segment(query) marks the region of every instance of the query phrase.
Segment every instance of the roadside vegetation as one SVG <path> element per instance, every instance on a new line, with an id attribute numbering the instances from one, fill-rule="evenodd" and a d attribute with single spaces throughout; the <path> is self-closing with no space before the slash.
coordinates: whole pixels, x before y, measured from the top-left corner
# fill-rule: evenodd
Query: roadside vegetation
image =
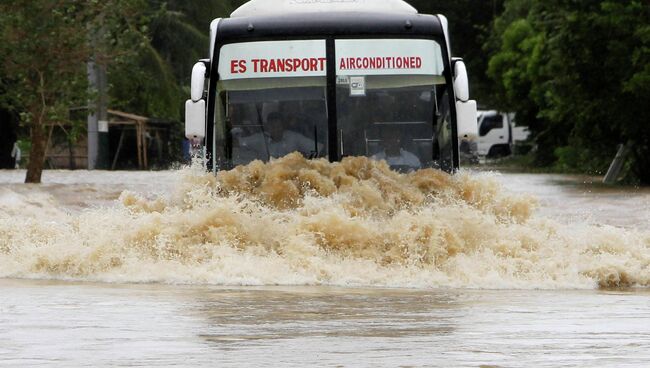
<path id="1" fill-rule="evenodd" d="M 229 13 L 235 6 L 225 1 L 203 0 L 192 1 L 128 0 L 87 1 L 83 0 L 36 0 L 0 3 L 0 109 L 8 113 L 2 115 L 20 121 L 19 140 L 28 142 L 30 149 L 26 182 L 40 182 L 46 151 L 46 127 L 50 125 L 71 126 L 70 139 L 75 139 L 79 131 L 85 131 L 85 115 L 73 111 L 89 110 L 89 101 L 97 96 L 97 92 L 88 87 L 88 63 L 93 62 L 107 70 L 108 84 L 108 103 L 111 108 L 138 114 L 177 122 L 178 147 L 182 139 L 182 107 L 189 90 L 190 71 L 194 62 L 205 55 L 209 39 L 207 29 L 211 19 Z M 1 129 L 9 129 L 13 122 L 2 122 Z"/>
<path id="2" fill-rule="evenodd" d="M 627 144 L 630 152 L 627 163 L 626 181 L 650 185 L 650 118 L 647 113 L 650 96 L 650 2 L 638 0 L 590 0 L 574 1 L 552 0 L 506 0 L 503 11 L 494 21 L 490 36 L 483 48 L 490 55 L 487 73 L 492 82 L 492 94 L 484 96 L 492 105 L 504 110 L 517 112 L 518 123 L 529 126 L 535 143 L 530 162 L 532 166 L 572 172 L 603 174 L 616 153 L 619 144 Z"/>
<path id="3" fill-rule="evenodd" d="M 445 14 L 449 20 L 455 55 L 464 57 L 468 65 L 473 96 L 484 106 L 517 113 L 518 124 L 530 126 L 534 148 L 521 163 L 540 169 L 603 174 L 620 144 L 627 144 L 630 152 L 625 173 L 628 182 L 650 185 L 650 121 L 646 106 L 650 98 L 650 3 L 644 0 L 457 0 L 410 0 L 422 13 Z M 183 101 L 189 94 L 190 70 L 195 61 L 206 56 L 209 23 L 213 18 L 225 16 L 245 0 L 108 0 L 103 2 L 72 0 L 35 0 L 0 3 L 0 108 L 18 119 L 23 127 L 19 138 L 30 141 L 31 147 L 28 181 L 38 181 L 43 164 L 43 125 L 59 122 L 75 123 L 82 131 L 86 125 L 82 115 L 70 113 L 70 109 L 85 105 L 95 92 L 88 88 L 87 62 L 92 60 L 106 67 L 109 85 L 108 94 L 110 107 L 137 114 L 178 122 L 178 140 L 182 139 Z"/>

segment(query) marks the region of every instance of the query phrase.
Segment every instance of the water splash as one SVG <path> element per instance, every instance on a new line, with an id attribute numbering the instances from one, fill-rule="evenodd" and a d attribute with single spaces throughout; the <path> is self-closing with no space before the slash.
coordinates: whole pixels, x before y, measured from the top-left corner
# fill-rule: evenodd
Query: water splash
<path id="1" fill-rule="evenodd" d="M 124 191 L 115 207 L 89 209 L 73 214 L 53 207 L 47 198 L 17 198 L 15 193 L 0 195 L 0 277 L 45 278 L 115 282 L 150 282 L 234 285 L 328 285 L 394 287 L 534 288 L 583 288 L 629 286 L 650 286 L 650 233 L 606 226 L 570 225 L 535 216 L 536 200 L 527 196 L 515 196 L 502 190 L 494 180 L 466 173 L 451 175 L 430 169 L 404 175 L 391 171 L 386 164 L 362 158 L 347 158 L 338 164 L 322 160 L 308 161 L 295 153 L 267 164 L 258 161 L 215 176 L 193 168 L 178 171 L 179 183 L 172 194 L 155 197 Z M 15 211 L 20 204 L 31 211 Z"/>

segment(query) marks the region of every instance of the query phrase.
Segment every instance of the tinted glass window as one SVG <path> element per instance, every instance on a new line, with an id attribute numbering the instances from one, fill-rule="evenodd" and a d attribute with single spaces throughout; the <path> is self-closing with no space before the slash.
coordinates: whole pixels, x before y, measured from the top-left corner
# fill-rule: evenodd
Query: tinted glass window
<path id="1" fill-rule="evenodd" d="M 427 167 L 435 167 L 447 170 L 452 169 L 451 120 L 447 88 L 444 80 L 440 47 L 435 41 L 425 40 L 346 40 L 337 42 L 337 91 L 338 147 L 340 156 L 364 156 L 379 160 L 384 160 L 394 169 L 405 172 Z"/>
<path id="2" fill-rule="evenodd" d="M 268 79 L 258 80 L 255 88 L 239 89 L 241 82 L 229 82 L 221 85 L 230 89 L 221 91 L 218 104 L 222 113 L 218 115 L 216 127 L 221 133 L 217 142 L 215 151 L 219 168 L 223 169 L 257 160 L 267 161 L 273 158 L 279 158 L 296 151 L 308 158 L 327 157 L 327 119 L 325 78 L 311 78 L 303 79 L 301 84 L 298 78 L 279 80 Z M 247 81 L 247 87 L 252 87 L 251 81 Z M 305 84 L 318 84 L 312 87 Z"/>
<path id="3" fill-rule="evenodd" d="M 480 127 L 479 135 L 484 136 L 488 134 L 491 130 L 495 129 L 499 129 L 503 128 L 503 119 L 502 115 L 496 115 L 494 116 L 486 116 L 483 120 Z"/>
<path id="4" fill-rule="evenodd" d="M 325 40 L 288 40 L 283 41 L 264 41 L 228 44 L 221 47 L 218 67 L 219 81 L 217 85 L 218 94 L 215 108 L 214 161 L 216 169 L 227 169 L 235 165 L 246 164 L 254 160 L 269 160 L 298 151 L 306 157 L 327 157 L 326 53 Z"/>

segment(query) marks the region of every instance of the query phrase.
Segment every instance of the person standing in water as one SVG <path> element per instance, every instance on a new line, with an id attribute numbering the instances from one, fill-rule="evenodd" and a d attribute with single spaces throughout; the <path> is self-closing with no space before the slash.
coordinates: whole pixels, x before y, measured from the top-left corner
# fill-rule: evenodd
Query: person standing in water
<path id="1" fill-rule="evenodd" d="M 21 151 L 18 145 L 18 142 L 15 142 L 12 149 L 11 156 L 14 160 L 14 168 L 19 170 L 21 158 Z"/>

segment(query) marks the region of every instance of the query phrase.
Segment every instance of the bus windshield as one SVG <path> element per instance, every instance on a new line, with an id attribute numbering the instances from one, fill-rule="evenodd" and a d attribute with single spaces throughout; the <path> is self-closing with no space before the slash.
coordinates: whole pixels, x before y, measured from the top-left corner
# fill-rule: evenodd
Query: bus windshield
<path id="1" fill-rule="evenodd" d="M 308 158 L 327 157 L 327 89 L 325 40 L 295 40 L 291 41 L 260 41 L 225 45 L 220 50 L 218 93 L 215 114 L 215 126 L 214 143 L 215 165 L 220 168 L 227 168 L 257 160 L 267 161 L 296 151 Z"/>
<path id="2" fill-rule="evenodd" d="M 337 61 L 337 116 L 341 156 L 365 156 L 379 160 L 384 160 L 395 170 L 406 172 L 428 167 L 451 169 L 452 165 L 451 125 L 448 93 L 443 75 L 444 68 L 440 44 L 432 40 L 390 40 L 339 40 L 336 45 Z"/>
<path id="3" fill-rule="evenodd" d="M 303 85 L 297 86 L 285 81 L 261 80 L 254 90 L 232 90 L 223 92 L 222 95 L 225 100 L 225 127 L 227 131 L 226 142 L 229 148 L 228 156 L 233 165 L 245 164 L 254 160 L 268 161 L 272 158 L 279 158 L 296 151 L 308 158 L 327 157 L 327 116 L 324 80 L 312 79 L 311 83 L 307 80 L 302 80 Z"/>
<path id="4" fill-rule="evenodd" d="M 324 40 L 250 42 L 223 46 L 220 53 L 215 119 L 214 149 L 215 165 L 219 168 L 228 168 L 258 160 L 266 161 L 299 151 L 306 158 L 330 157 L 329 147 L 337 147 L 336 157 L 362 156 L 385 161 L 395 170 L 406 172 L 426 167 L 435 167 L 448 170 L 453 166 L 449 94 L 443 74 L 442 52 L 439 44 L 432 40 L 336 40 L 336 86 L 336 99 L 328 100 L 328 84 Z M 328 126 L 328 115 L 336 106 L 336 130 Z M 336 145 L 329 146 L 328 140 L 336 140 Z"/>
<path id="5" fill-rule="evenodd" d="M 337 102 L 338 128 L 341 141 L 340 148 L 342 156 L 365 156 L 379 160 L 384 160 L 394 169 L 407 172 L 426 167 L 448 169 L 452 167 L 452 152 L 448 93 L 443 80 L 399 78 L 400 84 L 389 84 L 386 77 L 368 77 L 366 81 L 367 86 L 364 96 L 351 96 L 348 84 L 342 84 L 337 87 Z"/>

